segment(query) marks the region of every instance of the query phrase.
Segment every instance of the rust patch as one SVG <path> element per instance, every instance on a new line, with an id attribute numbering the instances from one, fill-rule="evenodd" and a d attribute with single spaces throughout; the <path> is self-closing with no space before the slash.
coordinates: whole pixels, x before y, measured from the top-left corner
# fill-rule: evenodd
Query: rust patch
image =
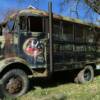
<path id="1" fill-rule="evenodd" d="M 4 52 L 4 56 L 5 58 L 14 57 L 15 55 L 14 51 L 12 50 L 14 49 L 12 45 L 13 45 L 13 38 L 11 37 L 13 37 L 11 33 L 6 34 L 4 35 L 5 39 Z"/>

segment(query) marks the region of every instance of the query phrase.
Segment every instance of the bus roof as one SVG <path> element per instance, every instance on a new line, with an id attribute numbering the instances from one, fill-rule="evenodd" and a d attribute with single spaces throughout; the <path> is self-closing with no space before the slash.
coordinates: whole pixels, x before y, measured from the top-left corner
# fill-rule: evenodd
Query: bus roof
<path id="1" fill-rule="evenodd" d="M 28 9 L 19 10 L 19 11 L 12 14 L 9 18 L 12 18 L 15 17 L 16 15 L 25 16 L 23 15 L 28 16 L 33 16 L 31 15 L 36 16 L 48 16 L 48 12 L 42 10 L 30 8 L 26 8 Z M 62 16 L 55 14 L 53 14 L 53 18 L 66 21 L 78 24 L 86 25 L 94 27 L 100 28 L 100 26 L 95 24 L 86 22 L 79 19 L 68 17 Z"/>

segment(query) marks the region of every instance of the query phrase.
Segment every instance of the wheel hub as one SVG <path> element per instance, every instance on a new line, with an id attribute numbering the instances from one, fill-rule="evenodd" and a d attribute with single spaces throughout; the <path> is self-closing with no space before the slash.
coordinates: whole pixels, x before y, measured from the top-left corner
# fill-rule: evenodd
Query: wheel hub
<path id="1" fill-rule="evenodd" d="M 84 72 L 84 76 L 85 80 L 89 81 L 91 77 L 91 73 L 88 69 Z"/>
<path id="2" fill-rule="evenodd" d="M 15 77 L 17 78 L 11 78 L 6 85 L 6 88 L 7 92 L 11 93 L 9 94 L 14 94 L 19 92 L 20 90 L 21 92 L 22 86 L 22 82 L 20 77 Z"/>

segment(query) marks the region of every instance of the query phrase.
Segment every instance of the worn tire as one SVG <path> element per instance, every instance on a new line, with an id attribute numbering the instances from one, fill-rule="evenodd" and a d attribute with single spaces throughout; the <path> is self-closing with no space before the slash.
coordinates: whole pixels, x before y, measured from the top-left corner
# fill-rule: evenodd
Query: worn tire
<path id="1" fill-rule="evenodd" d="M 22 95 L 26 93 L 28 89 L 29 85 L 29 82 L 28 77 L 24 71 L 19 69 L 13 69 L 9 71 L 5 74 L 3 76 L 1 79 L 2 83 L 1 88 L 1 90 L 4 96 L 17 97 Z"/>
<path id="2" fill-rule="evenodd" d="M 74 81 L 75 83 L 79 83 L 78 78 L 79 77 L 75 77 Z"/>
<path id="3" fill-rule="evenodd" d="M 77 79 L 76 83 L 85 83 L 93 81 L 94 75 L 94 71 L 92 66 L 91 65 L 87 65 L 84 69 L 80 71 L 75 79 Z"/>

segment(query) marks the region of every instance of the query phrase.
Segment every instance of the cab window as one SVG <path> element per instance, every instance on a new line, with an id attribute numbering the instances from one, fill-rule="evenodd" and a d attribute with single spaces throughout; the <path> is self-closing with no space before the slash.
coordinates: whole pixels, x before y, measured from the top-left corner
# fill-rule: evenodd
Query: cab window
<path id="1" fill-rule="evenodd" d="M 29 16 L 28 19 L 28 23 L 29 27 L 28 25 L 29 31 L 34 32 L 43 32 L 43 19 L 44 18 L 40 17 L 35 16 L 37 17 L 33 16 Z"/>
<path id="2" fill-rule="evenodd" d="M 43 24 L 44 26 L 43 22 L 43 18 L 38 16 L 30 16 L 24 17 L 26 16 L 21 16 L 20 19 L 20 30 L 24 31 L 37 32 L 43 32 L 43 26 L 44 28 Z"/>

